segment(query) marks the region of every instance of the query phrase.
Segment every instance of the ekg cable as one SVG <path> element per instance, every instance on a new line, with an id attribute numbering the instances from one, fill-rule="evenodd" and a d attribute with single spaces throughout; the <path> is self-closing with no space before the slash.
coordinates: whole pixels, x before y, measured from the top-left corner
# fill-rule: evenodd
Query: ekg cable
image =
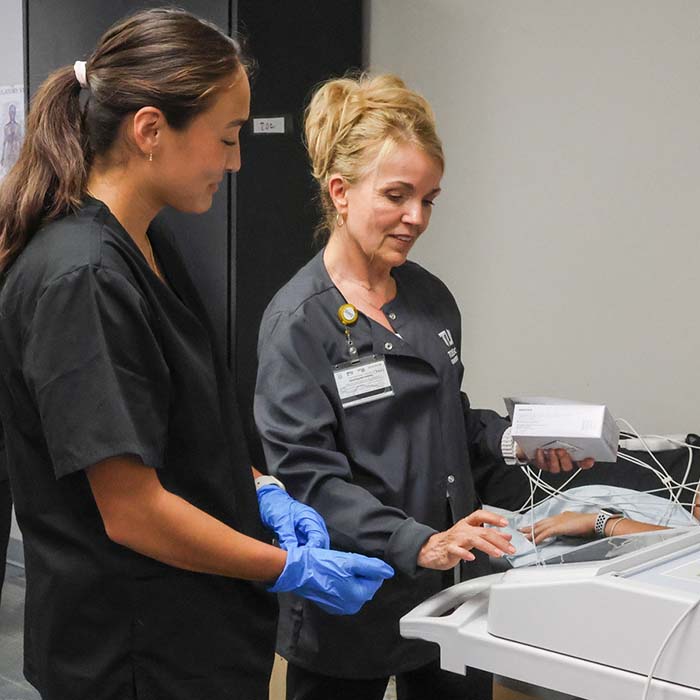
<path id="1" fill-rule="evenodd" d="M 628 426 L 630 435 L 638 438 L 658 468 L 630 455 L 618 453 L 619 457 L 629 462 L 651 471 L 659 478 L 663 488 L 640 491 L 640 493 L 653 493 L 657 491 L 666 491 L 670 494 L 668 514 L 661 518 L 667 520 L 671 517 L 672 501 L 681 506 L 689 505 L 685 502 L 681 503 L 680 497 L 682 492 L 689 491 L 693 492 L 694 498 L 691 508 L 695 505 L 698 494 L 699 482 L 687 482 L 692 465 L 693 449 L 700 448 L 674 439 L 669 440 L 689 448 L 689 458 L 683 478 L 681 482 L 676 481 L 659 461 L 653 453 L 644 439 L 634 427 L 627 421 L 623 419 L 618 420 Z M 530 466 L 524 466 L 520 468 L 528 480 L 530 488 L 530 497 L 518 512 L 522 513 L 528 508 L 531 514 L 530 523 L 532 530 L 533 544 L 536 554 L 538 564 L 541 563 L 540 554 L 534 542 L 534 508 L 539 505 L 554 497 L 558 497 L 568 501 L 582 503 L 588 505 L 600 505 L 598 501 L 568 496 L 562 489 L 568 485 L 582 470 L 577 470 L 566 482 L 559 487 L 554 487 L 541 479 L 541 469 L 536 476 Z M 539 488 L 548 495 L 535 503 L 535 488 Z M 674 492 L 674 487 L 678 489 Z"/>
<path id="2" fill-rule="evenodd" d="M 686 609 L 676 622 L 668 633 L 661 645 L 654 659 L 650 670 L 647 676 L 641 700 L 647 700 L 654 673 L 664 650 L 667 646 L 670 640 L 678 628 L 682 623 L 700 604 L 700 597 Z"/>
<path id="3" fill-rule="evenodd" d="M 535 537 L 534 526 L 535 522 L 534 517 L 534 505 L 533 506 L 530 511 L 531 516 L 530 519 L 530 523 L 532 543 L 535 552 L 536 562 L 536 566 L 544 566 L 539 549 L 539 548 L 535 541 Z M 529 465 L 525 465 L 520 467 L 521 469 L 528 479 L 531 493 L 530 500 L 534 504 L 534 491 L 535 491 L 534 482 L 532 478 L 533 474 Z M 539 470 L 538 479 L 541 474 L 541 470 Z"/>

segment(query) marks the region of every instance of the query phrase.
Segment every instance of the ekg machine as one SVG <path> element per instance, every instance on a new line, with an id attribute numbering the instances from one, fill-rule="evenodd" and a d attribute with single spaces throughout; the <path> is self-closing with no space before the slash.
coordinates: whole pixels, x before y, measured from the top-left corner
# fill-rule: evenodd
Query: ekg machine
<path id="1" fill-rule="evenodd" d="M 657 531 L 609 538 L 584 545 L 546 565 L 520 568 L 458 584 L 425 601 L 401 619 L 401 633 L 408 638 L 420 638 L 440 644 L 442 668 L 464 674 L 466 666 L 472 666 L 535 685 L 592 700 L 642 700 L 644 696 L 658 700 L 700 699 L 700 526 L 686 529 Z M 647 690 L 647 678 L 653 668 L 653 679 Z"/>

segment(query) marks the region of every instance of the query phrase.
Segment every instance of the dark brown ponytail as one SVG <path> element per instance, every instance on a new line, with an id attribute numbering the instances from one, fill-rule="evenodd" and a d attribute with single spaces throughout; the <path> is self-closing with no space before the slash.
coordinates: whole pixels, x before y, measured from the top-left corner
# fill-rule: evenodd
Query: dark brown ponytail
<path id="1" fill-rule="evenodd" d="M 37 91 L 27 122 L 27 134 L 18 159 L 0 187 L 0 272 L 22 251 L 31 233 L 37 229 L 43 219 L 52 219 L 63 215 L 79 204 L 85 188 L 86 178 L 86 139 L 81 123 L 79 100 L 80 87 L 71 68 L 62 68 L 51 75 Z"/>
<path id="2" fill-rule="evenodd" d="M 81 89 L 72 67 L 65 67 L 53 73 L 38 90 L 31 104 L 24 143 L 17 161 L 0 186 L 0 274 L 4 271 L 21 252 L 41 223 L 64 216 L 77 208 L 84 197 L 89 169 L 94 156 L 106 154 L 116 142 L 123 119 L 146 105 L 161 109 L 172 129 L 183 129 L 212 103 L 218 86 L 241 66 L 246 67 L 239 44 L 214 26 L 182 10 L 153 9 L 139 12 L 116 24 L 105 33 L 87 62 L 86 100 L 81 98 Z"/>

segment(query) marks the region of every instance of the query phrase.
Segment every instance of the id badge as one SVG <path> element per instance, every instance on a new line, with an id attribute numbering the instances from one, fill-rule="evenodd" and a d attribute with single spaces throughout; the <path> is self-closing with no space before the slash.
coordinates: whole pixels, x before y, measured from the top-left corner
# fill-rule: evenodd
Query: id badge
<path id="1" fill-rule="evenodd" d="M 347 408 L 393 396 L 394 394 L 390 379 L 387 370 L 384 355 L 370 355 L 353 362 L 340 363 L 334 366 L 334 377 L 343 408 Z"/>

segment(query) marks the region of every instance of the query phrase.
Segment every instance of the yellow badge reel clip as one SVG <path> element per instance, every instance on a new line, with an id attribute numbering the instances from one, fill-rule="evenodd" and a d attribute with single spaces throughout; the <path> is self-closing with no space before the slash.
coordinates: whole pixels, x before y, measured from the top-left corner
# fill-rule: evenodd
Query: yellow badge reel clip
<path id="1" fill-rule="evenodd" d="M 356 323 L 359 317 L 359 314 L 356 307 L 349 303 L 345 303 L 338 308 L 337 315 L 342 325 L 343 325 L 348 347 L 348 352 L 352 362 L 356 362 L 358 359 L 358 352 L 350 336 L 350 327 Z"/>
<path id="2" fill-rule="evenodd" d="M 355 324 L 359 316 L 357 309 L 354 305 L 347 303 L 340 306 L 337 313 L 339 319 L 342 324 L 347 327 Z"/>

